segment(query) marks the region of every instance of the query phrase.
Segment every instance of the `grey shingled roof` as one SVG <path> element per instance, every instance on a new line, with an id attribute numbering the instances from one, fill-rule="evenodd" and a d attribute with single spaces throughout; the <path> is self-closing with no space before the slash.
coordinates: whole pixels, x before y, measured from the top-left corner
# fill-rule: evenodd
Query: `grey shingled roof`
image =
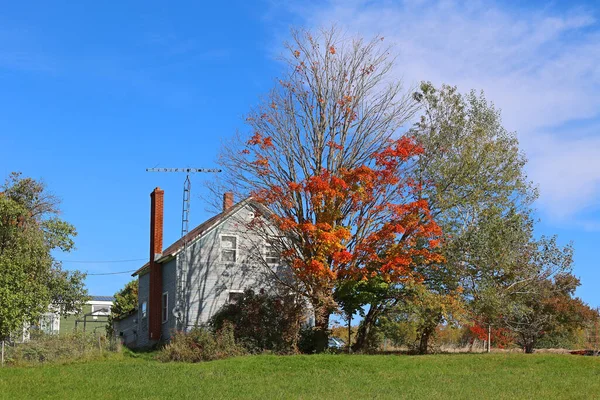
<path id="1" fill-rule="evenodd" d="M 114 302 L 114 297 L 112 296 L 91 296 L 91 301 L 107 301 Z"/>

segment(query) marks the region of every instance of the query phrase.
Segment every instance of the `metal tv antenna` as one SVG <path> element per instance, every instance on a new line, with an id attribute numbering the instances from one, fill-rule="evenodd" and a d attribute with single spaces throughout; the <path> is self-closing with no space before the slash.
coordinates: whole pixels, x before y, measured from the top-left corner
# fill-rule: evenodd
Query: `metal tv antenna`
<path id="1" fill-rule="evenodd" d="M 146 172 L 169 172 L 186 173 L 183 189 L 182 221 L 181 230 L 181 239 L 183 242 L 183 251 L 180 257 L 180 262 L 178 266 L 179 277 L 178 282 L 178 292 L 176 305 L 172 311 L 175 316 L 180 327 L 183 322 L 183 317 L 185 305 L 183 292 L 186 287 L 186 282 L 188 262 L 187 258 L 188 248 L 188 240 L 187 235 L 189 232 L 189 220 L 191 192 L 191 185 L 190 174 L 195 173 L 219 173 L 222 169 L 188 168 L 147 168 Z"/>

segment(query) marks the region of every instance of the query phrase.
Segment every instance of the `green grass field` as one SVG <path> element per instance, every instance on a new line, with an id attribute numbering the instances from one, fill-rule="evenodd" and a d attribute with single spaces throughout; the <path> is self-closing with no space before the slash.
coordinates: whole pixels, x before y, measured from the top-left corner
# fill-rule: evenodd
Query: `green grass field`
<path id="1" fill-rule="evenodd" d="M 456 354 L 424 356 L 357 356 L 335 355 L 301 356 L 250 356 L 198 364 L 160 363 L 146 357 L 134 358 L 125 355 L 112 359 L 72 364 L 22 368 L 5 368 L 0 371 L 0 399 L 42 398 L 61 399 L 170 399 L 190 398 L 199 399 L 252 398 L 337 399 L 395 399 L 399 398 L 420 399 L 458 398 L 465 399 L 600 399 L 600 358 L 564 355 L 540 354 L 529 355 L 517 354 Z"/>

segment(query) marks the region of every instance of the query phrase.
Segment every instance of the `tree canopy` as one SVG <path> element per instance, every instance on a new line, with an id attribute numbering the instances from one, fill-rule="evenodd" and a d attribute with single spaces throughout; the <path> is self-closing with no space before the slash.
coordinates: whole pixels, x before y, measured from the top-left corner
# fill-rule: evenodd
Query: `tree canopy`
<path id="1" fill-rule="evenodd" d="M 218 192 L 234 189 L 241 197 L 251 196 L 269 211 L 256 217 L 249 227 L 281 255 L 281 261 L 292 269 L 298 291 L 307 297 L 314 307 L 317 329 L 326 333 L 331 312 L 341 309 L 349 320 L 357 312 L 363 315 L 354 350 L 360 350 L 379 318 L 392 309 L 395 315 L 410 315 L 420 336 L 419 350 L 425 353 L 439 323 L 471 319 L 476 326 L 496 324 L 499 331 L 505 328 L 512 312 L 526 310 L 529 299 L 521 294 L 528 289 L 539 294 L 562 273 L 570 274 L 570 247 L 558 248 L 555 239 L 535 238 L 532 206 L 538 192 L 525 173 L 526 158 L 520 149 L 516 134 L 504 128 L 499 110 L 479 92 L 460 93 L 456 87 L 423 82 L 415 93 L 404 92 L 401 82 L 390 75 L 394 60 L 380 36 L 372 40 L 348 39 L 332 29 L 315 34 L 304 30 L 293 31 L 284 56 L 284 74 L 272 91 L 245 118 L 249 129 L 225 144 L 219 158 L 225 171 L 217 186 Z M 563 269 L 551 272 L 561 258 Z"/>
<path id="2" fill-rule="evenodd" d="M 288 47 L 286 75 L 269 95 L 246 119 L 250 132 L 236 138 L 224 148 L 221 159 L 225 172 L 222 183 L 244 195 L 250 195 L 272 212 L 268 222 L 275 224 L 275 232 L 257 218 L 251 227 L 281 254 L 283 261 L 292 268 L 300 290 L 314 305 L 317 328 L 324 332 L 328 330 L 329 316 L 336 307 L 333 292 L 337 283 L 347 279 L 363 279 L 379 276 L 388 281 L 412 280 L 415 262 L 425 264 L 439 256 L 432 249 L 437 246 L 440 229 L 429 215 L 428 203 L 420 197 L 423 184 L 408 178 L 407 172 L 424 150 L 408 137 L 395 138 L 397 131 L 414 111 L 414 101 L 403 91 L 400 82 L 388 79 L 392 61 L 380 37 L 369 41 L 344 39 L 331 29 L 314 36 L 308 31 L 293 31 L 293 41 Z"/>
<path id="3" fill-rule="evenodd" d="M 4 338 L 22 329 L 29 323 L 36 324 L 42 314 L 49 311 L 55 311 L 63 315 L 80 311 L 83 304 L 88 298 L 84 283 L 85 275 L 77 271 L 67 271 L 62 269 L 60 262 L 53 258 L 53 250 L 68 251 L 73 249 L 76 232 L 74 227 L 59 217 L 60 211 L 58 198 L 49 193 L 44 184 L 30 178 L 23 178 L 20 173 L 12 173 L 1 188 L 0 199 L 0 337 Z"/>

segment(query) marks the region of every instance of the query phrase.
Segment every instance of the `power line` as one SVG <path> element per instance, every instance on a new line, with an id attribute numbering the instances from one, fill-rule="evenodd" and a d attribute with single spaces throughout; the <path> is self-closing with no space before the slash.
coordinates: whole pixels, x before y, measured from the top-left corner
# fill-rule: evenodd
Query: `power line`
<path id="1" fill-rule="evenodd" d="M 142 259 L 138 259 L 116 260 L 103 260 L 99 261 L 79 260 L 59 260 L 60 262 L 67 263 L 74 263 L 91 264 L 112 263 L 137 262 L 135 261 L 145 261 L 148 259 L 146 258 L 140 258 Z"/>
<path id="2" fill-rule="evenodd" d="M 122 274 L 134 272 L 137 270 L 128 270 L 126 271 L 115 272 L 101 273 L 86 273 L 87 276 L 92 276 L 107 275 L 111 275 Z"/>

